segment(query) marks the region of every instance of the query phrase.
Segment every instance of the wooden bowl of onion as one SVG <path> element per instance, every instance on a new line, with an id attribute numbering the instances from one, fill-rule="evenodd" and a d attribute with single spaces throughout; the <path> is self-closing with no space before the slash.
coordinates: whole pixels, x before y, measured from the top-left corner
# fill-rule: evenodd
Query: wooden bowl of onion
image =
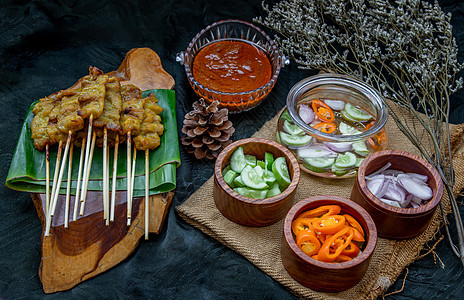
<path id="1" fill-rule="evenodd" d="M 289 275 L 301 284 L 316 291 L 333 292 L 339 292 L 350 288 L 357 284 L 362 279 L 366 272 L 377 241 L 377 231 L 374 222 L 370 216 L 362 207 L 350 200 L 341 197 L 330 195 L 317 195 L 302 200 L 290 209 L 284 221 L 284 230 L 281 252 L 282 262 Z"/>
<path id="2" fill-rule="evenodd" d="M 300 169 L 295 157 L 290 151 L 278 143 L 266 139 L 252 138 L 247 138 L 235 142 L 226 147 L 219 155 L 215 164 L 213 194 L 215 203 L 220 212 L 228 219 L 238 224 L 248 226 L 264 226 L 272 224 L 283 218 L 293 204 L 293 199 L 300 177 Z"/>
<path id="3" fill-rule="evenodd" d="M 429 163 L 416 155 L 407 152 L 396 150 L 385 150 L 369 155 L 362 163 L 359 168 L 355 183 L 352 190 L 351 199 L 362 206 L 373 218 L 378 229 L 379 237 L 398 240 L 414 238 L 422 233 L 428 226 L 443 194 L 443 184 L 437 170 Z"/>

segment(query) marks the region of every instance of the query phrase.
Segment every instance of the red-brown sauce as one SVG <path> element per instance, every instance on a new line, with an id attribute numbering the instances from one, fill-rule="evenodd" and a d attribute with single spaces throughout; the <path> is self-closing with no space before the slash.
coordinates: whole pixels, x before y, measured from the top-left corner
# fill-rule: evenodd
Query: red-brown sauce
<path id="1" fill-rule="evenodd" d="M 193 61 L 193 77 L 202 85 L 213 90 L 225 92 L 247 92 L 258 88 L 268 83 L 271 77 L 272 69 L 270 61 L 264 52 L 252 45 L 244 42 L 232 41 L 219 41 L 206 46 L 198 52 Z"/>

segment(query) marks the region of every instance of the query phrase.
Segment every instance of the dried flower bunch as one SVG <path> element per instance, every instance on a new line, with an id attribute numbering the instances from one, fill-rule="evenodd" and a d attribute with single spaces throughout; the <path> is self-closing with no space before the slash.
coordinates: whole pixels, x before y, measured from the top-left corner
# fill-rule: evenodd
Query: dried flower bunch
<path id="1" fill-rule="evenodd" d="M 193 110 L 186 114 L 183 123 L 182 131 L 185 135 L 181 137 L 181 142 L 186 148 L 188 153 L 193 153 L 197 159 L 207 158 L 208 159 L 216 159 L 221 150 L 232 142 L 230 139 L 235 130 L 232 123 L 228 118 L 228 108 L 218 109 L 219 101 L 213 101 L 209 106 L 202 97 L 200 100 L 193 103 Z"/>
<path id="2" fill-rule="evenodd" d="M 282 51 L 304 68 L 344 74 L 352 76 L 369 84 L 378 90 L 387 98 L 394 100 L 392 106 L 399 105 L 405 107 L 413 118 L 403 118 L 390 107 L 390 114 L 400 129 L 420 151 L 425 159 L 435 166 L 441 175 L 451 202 L 451 206 L 456 223 L 458 233 L 459 247 L 455 246 L 447 228 L 447 234 L 454 252 L 464 264 L 464 230 L 456 201 L 453 193 L 454 179 L 448 122 L 450 106 L 449 96 L 462 86 L 462 78 L 456 79 L 456 75 L 464 66 L 456 59 L 458 51 L 450 23 L 451 15 L 443 12 L 439 5 L 419 0 L 351 0 L 347 1 L 329 0 L 289 0 L 280 2 L 271 9 L 263 3 L 263 7 L 267 14 L 266 18 L 256 17 L 255 21 L 276 31 L 282 35 L 275 38 Z M 442 209 L 443 216 L 447 225 L 446 217 Z"/>

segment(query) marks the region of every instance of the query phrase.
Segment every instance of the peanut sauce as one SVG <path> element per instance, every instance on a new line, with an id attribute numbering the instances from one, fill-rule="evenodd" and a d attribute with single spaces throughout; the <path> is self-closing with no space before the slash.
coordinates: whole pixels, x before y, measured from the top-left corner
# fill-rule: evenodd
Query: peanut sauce
<path id="1" fill-rule="evenodd" d="M 253 45 L 244 42 L 232 41 L 219 41 L 206 46 L 198 52 L 193 61 L 193 77 L 203 86 L 216 91 L 236 93 L 250 91 L 258 88 L 268 83 L 271 77 L 272 68 L 269 60 L 265 53 Z"/>

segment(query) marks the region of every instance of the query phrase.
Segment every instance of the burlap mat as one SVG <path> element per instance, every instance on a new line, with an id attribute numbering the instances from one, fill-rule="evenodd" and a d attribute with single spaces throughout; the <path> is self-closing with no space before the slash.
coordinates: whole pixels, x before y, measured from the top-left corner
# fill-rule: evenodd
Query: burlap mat
<path id="1" fill-rule="evenodd" d="M 424 233 L 414 239 L 402 241 L 396 241 L 379 238 L 378 242 L 367 272 L 363 279 L 356 285 L 350 289 L 339 293 L 323 293 L 314 291 L 301 285 L 288 275 L 281 261 L 281 243 L 283 228 L 283 220 L 266 227 L 254 228 L 237 225 L 224 217 L 216 207 L 213 198 L 213 176 L 205 184 L 177 208 L 179 215 L 189 223 L 245 257 L 252 263 L 300 297 L 315 299 L 372 299 L 382 294 L 397 278 L 403 269 L 419 257 L 421 250 L 426 242 L 432 239 L 439 228 L 442 220 L 440 209 L 437 209 L 430 225 Z M 331 194 L 349 198 L 355 178 L 340 180 L 334 180 L 318 178 L 302 172 L 301 178 L 295 197 L 295 203 L 304 198 L 319 194 Z M 452 125 L 453 156 L 456 175 L 455 194 L 461 191 L 464 186 L 464 144 L 462 140 L 464 124 Z M 397 149 L 419 154 L 417 150 L 399 130 L 394 121 L 390 118 L 387 124 L 386 128 L 389 139 L 388 149 Z M 275 140 L 276 126 L 279 114 L 267 123 L 253 136 Z M 449 199 L 445 192 L 442 202 L 446 212 L 450 210 Z M 407 118 L 406 113 L 400 109 L 394 109 Z"/>

